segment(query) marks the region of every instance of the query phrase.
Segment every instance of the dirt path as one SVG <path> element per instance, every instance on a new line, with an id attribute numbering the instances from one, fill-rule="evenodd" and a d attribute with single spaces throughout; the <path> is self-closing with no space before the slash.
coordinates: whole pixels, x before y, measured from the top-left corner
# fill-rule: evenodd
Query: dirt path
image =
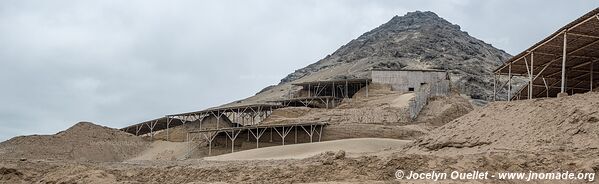
<path id="1" fill-rule="evenodd" d="M 222 155 L 203 158 L 206 160 L 220 161 L 237 160 L 268 160 L 291 159 L 302 159 L 317 155 L 324 152 L 344 150 L 349 155 L 357 153 L 368 153 L 379 152 L 385 150 L 401 148 L 411 141 L 404 140 L 379 138 L 357 138 L 355 139 L 347 139 L 321 142 L 278 146 L 255 149 L 243 151 Z"/>

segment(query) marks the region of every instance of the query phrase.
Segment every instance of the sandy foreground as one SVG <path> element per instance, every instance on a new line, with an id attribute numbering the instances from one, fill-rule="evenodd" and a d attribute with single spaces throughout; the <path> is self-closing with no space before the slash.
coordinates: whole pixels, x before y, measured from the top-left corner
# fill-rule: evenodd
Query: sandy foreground
<path id="1" fill-rule="evenodd" d="M 304 159 L 227 161 L 209 161 L 201 159 L 193 159 L 181 161 L 137 161 L 115 162 L 86 162 L 31 160 L 24 161 L 14 160 L 3 160 L 0 164 L 3 183 L 160 183 L 211 183 L 215 182 L 236 183 L 325 183 L 333 182 L 346 183 L 370 183 L 374 182 L 395 183 L 433 183 L 429 180 L 396 180 L 394 175 L 397 170 L 408 171 L 429 172 L 433 171 L 449 173 L 453 171 L 468 172 L 475 170 L 494 172 L 519 172 L 564 170 L 592 172 L 599 163 L 597 159 L 598 152 L 552 152 L 534 153 L 512 152 L 492 152 L 462 155 L 458 156 L 438 156 L 427 154 L 408 154 L 400 150 L 391 150 L 376 154 L 353 157 L 346 157 L 338 152 L 328 152 Z M 442 180 L 441 183 L 523 183 L 523 180 Z M 564 183 L 564 181 L 533 181 L 525 183 Z M 593 183 L 581 180 L 566 182 L 567 183 Z"/>

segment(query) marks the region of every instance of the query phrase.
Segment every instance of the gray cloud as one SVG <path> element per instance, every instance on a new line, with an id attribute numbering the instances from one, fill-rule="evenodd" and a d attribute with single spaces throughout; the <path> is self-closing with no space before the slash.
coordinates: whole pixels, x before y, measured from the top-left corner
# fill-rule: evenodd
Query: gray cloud
<path id="1" fill-rule="evenodd" d="M 142 1 L 15 1 L 0 1 L 0 132 L 0 141 L 17 135 L 54 133 L 82 120 L 86 120 L 113 127 L 119 127 L 171 113 L 203 109 L 252 95 L 265 86 L 276 83 L 288 73 L 320 59 L 357 36 L 387 21 L 393 16 L 416 10 L 430 10 L 460 26 L 471 34 L 513 54 L 521 51 L 565 24 L 599 5 L 590 1 L 503 1 L 499 0 L 481 1 L 458 0 L 442 1 L 319 1 L 315 0 L 305 1 Z"/>

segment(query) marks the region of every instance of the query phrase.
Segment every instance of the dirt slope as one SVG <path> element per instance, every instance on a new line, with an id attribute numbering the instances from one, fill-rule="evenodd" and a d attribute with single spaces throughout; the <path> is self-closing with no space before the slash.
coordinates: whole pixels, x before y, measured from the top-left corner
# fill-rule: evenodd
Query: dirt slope
<path id="1" fill-rule="evenodd" d="M 158 140 L 153 142 L 152 142 L 151 146 L 135 157 L 128 160 L 136 160 L 171 160 L 184 159 L 187 153 L 189 147 L 188 143 L 184 142 L 173 142 Z"/>
<path id="2" fill-rule="evenodd" d="M 42 159 L 65 160 L 90 161 L 121 161 L 137 154 L 148 147 L 149 143 L 141 138 L 115 129 L 97 125 L 87 122 L 80 122 L 66 130 L 53 135 L 40 135 L 22 136 L 16 137 L 4 142 L 0 143 L 0 156 L 4 159 Z"/>
<path id="3" fill-rule="evenodd" d="M 489 150 L 554 151 L 599 150 L 599 93 L 594 92 L 562 98 L 538 99 L 507 102 L 495 102 L 484 108 L 478 109 L 455 120 L 433 131 L 416 141 L 417 148 L 427 150 L 442 150 L 462 148 L 480 149 L 479 151 Z"/>

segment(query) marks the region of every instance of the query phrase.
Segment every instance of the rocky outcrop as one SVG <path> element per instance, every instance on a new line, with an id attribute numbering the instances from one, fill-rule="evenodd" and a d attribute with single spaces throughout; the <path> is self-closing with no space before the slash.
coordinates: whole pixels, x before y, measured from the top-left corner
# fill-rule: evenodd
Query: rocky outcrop
<path id="1" fill-rule="evenodd" d="M 464 94 L 468 95 L 475 99 L 488 99 L 492 94 L 493 87 L 491 77 L 492 71 L 511 56 L 507 53 L 471 36 L 466 32 L 462 31 L 459 26 L 451 23 L 431 12 L 422 12 L 418 11 L 409 13 L 403 16 L 395 16 L 388 22 L 360 36 L 319 61 L 304 68 L 299 69 L 282 79 L 280 85 L 301 79 L 312 80 L 310 76 L 316 76 L 320 80 L 338 78 L 357 78 L 367 76 L 370 69 L 436 69 L 449 70 L 453 85 Z"/>

